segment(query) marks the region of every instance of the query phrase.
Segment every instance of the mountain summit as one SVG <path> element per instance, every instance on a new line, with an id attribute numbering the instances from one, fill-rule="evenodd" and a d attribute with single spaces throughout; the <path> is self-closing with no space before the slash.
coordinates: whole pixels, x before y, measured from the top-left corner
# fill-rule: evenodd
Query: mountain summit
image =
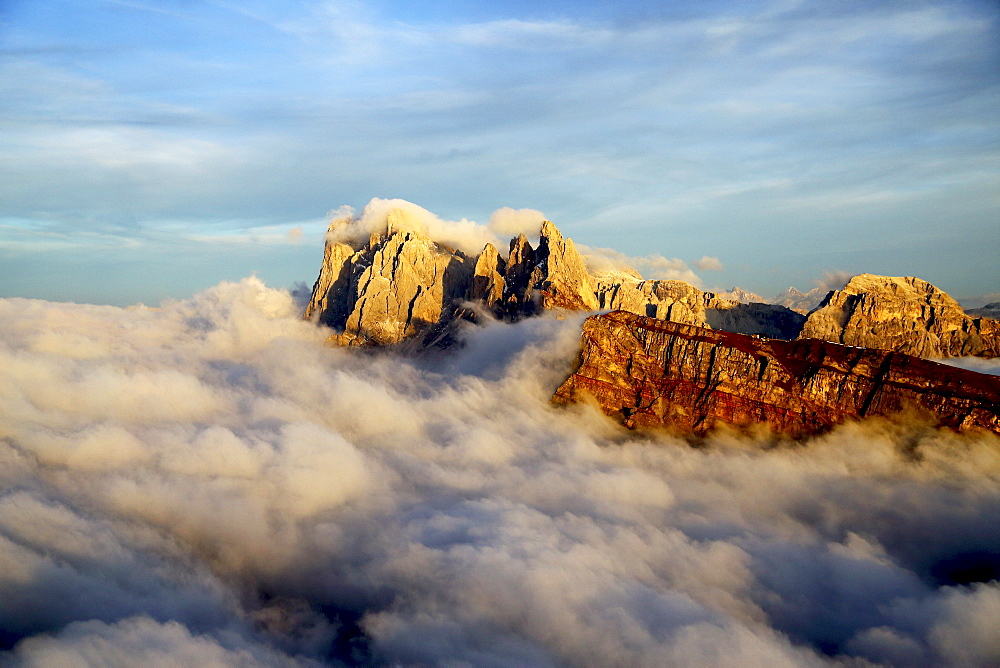
<path id="1" fill-rule="evenodd" d="M 390 345 L 411 342 L 424 346 L 448 343 L 453 325 L 462 319 L 475 319 L 477 313 L 487 313 L 497 318 L 512 321 L 548 310 L 593 311 L 619 309 L 700 326 L 785 339 L 796 338 L 806 318 L 778 304 L 746 303 L 700 290 L 681 280 L 644 280 L 633 271 L 620 271 L 593 276 L 575 245 L 548 220 L 541 223 L 537 249 L 523 233 L 510 241 L 506 258 L 489 242 L 475 258 L 430 238 L 415 224 L 408 223 L 406 211 L 394 208 L 387 213 L 384 229 L 371 233 L 367 240 L 350 240 L 341 231 L 350 222 L 339 220 L 330 225 L 322 265 L 304 316 L 334 329 L 331 342 L 343 345 Z"/>
<path id="2" fill-rule="evenodd" d="M 852 278 L 843 289 L 831 291 L 808 316 L 799 338 L 815 338 L 849 345 L 895 351 L 926 358 L 943 358 L 961 356 L 1000 357 L 1000 322 L 985 317 L 970 317 L 952 297 L 927 282 L 915 277 L 888 277 L 862 273 Z"/>
<path id="3" fill-rule="evenodd" d="M 336 221 L 329 227 L 323 262 L 304 316 L 334 330 L 329 341 L 342 345 L 407 345 L 421 347 L 451 343 L 455 324 L 485 315 L 512 322 L 547 310 L 598 311 L 622 310 L 644 316 L 728 332 L 788 340 L 814 338 L 852 346 L 882 349 L 927 358 L 962 356 L 1000 357 L 1000 323 L 989 318 L 969 316 L 951 296 L 919 278 L 863 274 L 853 277 L 842 290 L 831 290 L 807 315 L 792 309 L 817 297 L 818 289 L 807 294 L 787 292 L 787 305 L 745 301 L 753 295 L 744 291 L 716 294 L 677 280 L 645 280 L 632 270 L 590 274 L 584 257 L 550 220 L 541 223 L 535 248 L 523 233 L 509 241 L 506 257 L 490 242 L 475 256 L 431 239 L 424 225 L 403 208 L 388 208 L 375 228 L 366 228 L 367 238 L 360 238 L 351 218 Z"/>
<path id="4" fill-rule="evenodd" d="M 748 293 L 718 295 L 677 280 L 645 280 L 634 271 L 618 270 L 592 275 L 573 242 L 548 221 L 541 222 L 536 248 L 523 233 L 510 240 L 506 257 L 490 242 L 474 257 L 428 237 L 427 228 L 403 209 L 391 208 L 374 221 L 336 220 L 329 228 L 322 266 L 304 316 L 332 329 L 329 341 L 337 345 L 429 347 L 452 344 L 456 325 L 484 317 L 513 321 L 549 310 L 611 312 L 589 317 L 583 327 L 579 369 L 555 393 L 556 404 L 590 400 L 627 427 L 670 427 L 699 435 L 724 423 L 741 427 L 764 423 L 778 433 L 800 436 L 825 430 L 841 421 L 913 409 L 931 413 L 939 423 L 956 429 L 1000 430 L 1000 379 L 919 359 L 969 355 L 1000 357 L 1000 321 L 967 315 L 954 299 L 927 282 L 912 277 L 854 276 L 842 290 L 831 290 L 807 316 L 782 305 L 738 301 Z M 809 297 L 788 293 L 792 301 Z"/>

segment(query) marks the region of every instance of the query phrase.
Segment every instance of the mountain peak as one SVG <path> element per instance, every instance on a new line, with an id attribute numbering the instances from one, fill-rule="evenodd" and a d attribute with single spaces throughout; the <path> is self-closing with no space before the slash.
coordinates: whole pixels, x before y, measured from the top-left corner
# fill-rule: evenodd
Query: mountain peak
<path id="1" fill-rule="evenodd" d="M 1000 357 L 1000 322 L 970 318 L 952 297 L 928 282 L 915 277 L 893 277 L 870 274 L 861 274 L 852 278 L 843 289 L 831 291 L 819 306 L 809 314 L 800 336 L 838 342 L 847 345 L 886 349 L 928 358 L 941 358 L 957 356 Z"/>

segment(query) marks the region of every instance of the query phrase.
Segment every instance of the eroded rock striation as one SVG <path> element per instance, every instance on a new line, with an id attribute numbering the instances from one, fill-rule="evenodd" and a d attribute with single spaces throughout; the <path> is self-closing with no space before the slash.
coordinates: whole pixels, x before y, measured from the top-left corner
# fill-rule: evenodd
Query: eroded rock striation
<path id="1" fill-rule="evenodd" d="M 1000 357 L 1000 323 L 992 319 L 968 316 L 954 299 L 928 282 L 912 277 L 890 277 L 862 274 L 852 278 L 842 290 L 831 291 L 818 307 L 809 314 L 800 334 L 800 338 L 817 338 L 849 345 L 886 349 L 927 358 L 942 358 L 960 356 Z"/>
<path id="2" fill-rule="evenodd" d="M 985 429 L 1000 433 L 1000 379 L 894 352 L 849 347 L 819 340 L 778 341 L 731 333 L 617 311 L 588 318 L 583 327 L 581 360 L 578 370 L 556 390 L 554 401 L 561 403 L 594 400 L 606 414 L 616 418 L 629 427 L 669 427 L 685 433 L 703 434 L 720 424 L 742 427 L 762 423 L 785 435 L 802 436 L 819 432 L 846 420 L 915 409 L 932 413 L 941 424 L 957 429 Z"/>

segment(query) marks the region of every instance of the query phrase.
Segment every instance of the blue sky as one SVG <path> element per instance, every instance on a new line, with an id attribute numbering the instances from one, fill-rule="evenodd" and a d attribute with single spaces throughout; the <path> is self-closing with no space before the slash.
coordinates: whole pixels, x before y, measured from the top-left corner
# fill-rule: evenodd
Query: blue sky
<path id="1" fill-rule="evenodd" d="M 768 296 L 792 284 L 806 290 L 827 271 L 921 276 L 972 305 L 1000 297 L 1000 14 L 996 2 L 830 2 L 818 0 L 758 2 L 366 2 L 3 0 L 0 11 L 0 295 L 122 304 L 178 297 L 255 272 L 277 288 L 316 278 L 327 212 L 345 204 L 359 209 L 373 197 L 407 199 L 448 220 L 486 221 L 501 206 L 538 209 L 580 244 L 694 262 L 704 256 L 718 257 L 722 269 L 696 270 L 704 288 L 743 287 Z"/>

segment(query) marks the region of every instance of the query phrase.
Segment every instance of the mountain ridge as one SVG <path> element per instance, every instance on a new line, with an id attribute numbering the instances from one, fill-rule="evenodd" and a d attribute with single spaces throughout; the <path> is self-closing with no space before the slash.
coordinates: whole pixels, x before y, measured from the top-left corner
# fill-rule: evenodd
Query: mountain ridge
<path id="1" fill-rule="evenodd" d="M 961 356 L 1000 357 L 1000 324 L 988 318 L 966 314 L 952 297 L 922 279 L 859 274 L 839 290 L 828 290 L 817 300 L 821 287 L 804 294 L 790 287 L 784 294 L 785 305 L 745 300 L 757 296 L 735 287 L 727 294 L 703 291 L 682 280 L 647 280 L 630 268 L 591 274 L 575 244 L 550 221 L 541 222 L 537 249 L 523 233 L 510 240 L 506 259 L 491 242 L 475 257 L 432 240 L 400 209 L 388 210 L 383 229 L 371 232 L 366 240 L 350 242 L 340 233 L 344 220 L 330 225 L 323 262 L 303 317 L 333 328 L 330 342 L 342 345 L 445 345 L 454 341 L 455 325 L 464 320 L 476 320 L 482 313 L 509 322 L 550 310 L 594 312 L 616 310 L 730 332 L 782 339 L 813 338 L 934 358 Z M 817 304 L 806 313 L 794 309 L 815 300 Z"/>
<path id="2" fill-rule="evenodd" d="M 522 233 L 510 240 L 506 259 L 491 242 L 475 257 L 430 239 L 402 210 L 390 209 L 383 228 L 370 231 L 367 240 L 346 238 L 341 221 L 331 224 L 321 268 L 303 317 L 331 328 L 329 343 L 346 346 L 394 346 L 413 351 L 455 344 L 460 323 L 489 317 L 512 322 L 548 311 L 609 312 L 587 318 L 581 332 L 580 367 L 554 392 L 554 403 L 596 401 L 603 412 L 629 427 L 667 427 L 701 435 L 721 424 L 743 427 L 764 423 L 776 432 L 796 437 L 825 430 L 842 421 L 914 409 L 932 414 L 939 424 L 956 429 L 986 429 L 1000 433 L 1000 378 L 932 363 L 922 358 L 962 355 L 1000 356 L 1000 322 L 968 316 L 953 298 L 920 278 L 856 275 L 840 290 L 830 290 L 807 315 L 778 304 L 743 301 L 703 290 L 679 280 L 645 280 L 634 270 L 620 269 L 593 276 L 573 242 L 548 220 L 541 223 L 537 248 Z M 811 299 L 815 294 L 786 292 L 791 300 Z M 745 298 L 748 293 L 734 289 L 729 296 Z"/>
<path id="3" fill-rule="evenodd" d="M 1000 433 L 1000 379 L 895 352 L 846 346 L 816 339 L 779 340 L 759 338 L 647 317 L 621 311 L 589 317 L 584 323 L 579 368 L 554 392 L 553 401 L 558 404 L 595 401 L 602 411 L 630 428 L 669 428 L 700 436 L 723 424 L 742 428 L 765 423 L 776 433 L 799 437 L 824 431 L 843 421 L 915 409 L 932 415 L 938 424 L 958 430 L 982 429 Z"/>

